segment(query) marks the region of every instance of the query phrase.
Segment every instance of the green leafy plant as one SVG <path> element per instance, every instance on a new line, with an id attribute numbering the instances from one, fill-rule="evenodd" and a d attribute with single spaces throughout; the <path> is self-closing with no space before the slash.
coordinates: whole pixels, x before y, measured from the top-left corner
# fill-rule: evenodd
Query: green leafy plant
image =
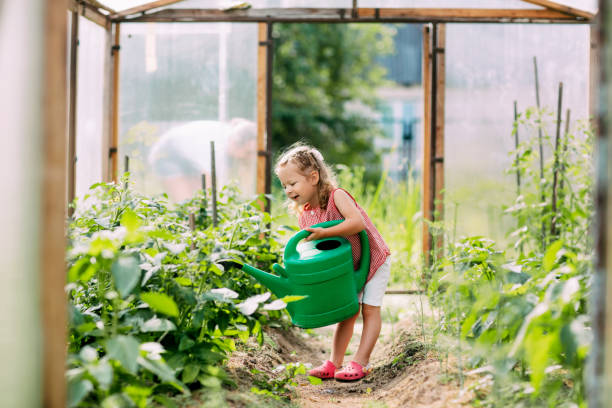
<path id="1" fill-rule="evenodd" d="M 587 308 L 592 272 L 591 265 L 592 243 L 587 232 L 594 206 L 591 196 L 592 182 L 592 133 L 584 123 L 580 123 L 559 142 L 551 139 L 545 129 L 549 126 L 546 112 L 529 109 L 517 121 L 514 130 L 520 125 L 529 130 L 532 137 L 523 141 L 511 155 L 516 159 L 509 172 L 519 174 L 522 181 L 516 201 L 505 210 L 516 219 L 516 229 L 508 233 L 513 241 L 507 249 L 501 249 L 492 241 L 483 237 L 465 237 L 455 241 L 442 229 L 448 244 L 446 254 L 433 265 L 429 293 L 431 301 L 441 312 L 437 331 L 457 338 L 451 348 L 461 352 L 463 346 L 468 350 L 468 365 L 493 379 L 491 391 L 480 395 L 478 404 L 492 406 L 501 403 L 516 403 L 520 400 L 522 405 L 557 406 L 566 401 L 585 405 L 584 365 L 590 342 L 590 324 Z M 538 166 L 540 161 L 535 136 L 540 128 L 550 156 L 543 163 L 545 178 L 541 180 Z"/>
<path id="2" fill-rule="evenodd" d="M 68 377 L 70 406 L 149 406 L 153 400 L 168 406 L 165 396 L 177 393 L 189 394 L 192 389 L 203 387 L 213 389 L 233 385 L 221 364 L 235 348 L 235 341 L 245 342 L 250 335 L 263 342 L 262 325 L 287 325 L 285 303 L 279 300 L 272 301 L 270 293 L 248 276 L 232 268 L 227 269 L 224 260 L 233 259 L 266 269 L 279 260 L 281 245 L 278 235 L 267 229 L 271 217 L 258 209 L 256 202 L 242 202 L 233 188 L 225 188 L 221 193 L 218 207 L 219 226 L 214 228 L 206 210 L 206 197 L 201 194 L 175 208 L 170 208 L 165 197 L 155 199 L 141 196 L 129 189 L 127 177 L 120 184 L 95 184 L 83 201 L 78 203 L 69 230 L 67 291 L 70 303 Z M 189 214 L 194 214 L 195 223 L 190 225 Z"/>

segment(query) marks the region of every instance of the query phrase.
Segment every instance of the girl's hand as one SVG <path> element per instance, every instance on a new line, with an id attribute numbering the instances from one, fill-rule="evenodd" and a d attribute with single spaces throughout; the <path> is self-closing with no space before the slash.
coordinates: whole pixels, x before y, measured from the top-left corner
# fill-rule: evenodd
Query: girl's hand
<path id="1" fill-rule="evenodd" d="M 309 227 L 304 230 L 311 232 L 311 234 L 303 240 L 308 241 L 309 241 L 322 239 L 327 237 L 326 228 L 313 228 Z"/>

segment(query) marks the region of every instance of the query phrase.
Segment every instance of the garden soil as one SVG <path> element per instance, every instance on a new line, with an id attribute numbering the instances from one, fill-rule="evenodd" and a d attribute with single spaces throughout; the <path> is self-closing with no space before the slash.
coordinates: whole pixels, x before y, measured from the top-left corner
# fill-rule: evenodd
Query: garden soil
<path id="1" fill-rule="evenodd" d="M 372 371 L 367 377 L 357 382 L 346 383 L 327 380 L 317 385 L 311 385 L 303 374 L 297 377 L 298 386 L 294 387 L 295 392 L 288 394 L 290 401 L 285 405 L 272 406 L 297 406 L 306 408 L 343 407 L 468 407 L 473 397 L 466 386 L 460 388 L 452 358 L 448 362 L 422 340 L 421 331 L 411 318 L 390 323 L 384 321 L 380 339 L 374 350 L 371 360 Z M 228 370 L 243 393 L 253 387 L 253 380 L 257 375 L 272 378 L 277 375 L 273 370 L 280 365 L 291 362 L 299 362 L 317 365 L 329 357 L 334 325 L 307 332 L 296 328 L 266 330 L 266 339 L 263 346 L 252 344 L 234 353 L 228 363 Z M 350 361 L 358 346 L 361 325 L 358 319 L 345 361 Z M 236 398 L 233 404 L 231 394 L 228 400 L 231 406 L 260 406 L 256 403 L 248 403 Z"/>

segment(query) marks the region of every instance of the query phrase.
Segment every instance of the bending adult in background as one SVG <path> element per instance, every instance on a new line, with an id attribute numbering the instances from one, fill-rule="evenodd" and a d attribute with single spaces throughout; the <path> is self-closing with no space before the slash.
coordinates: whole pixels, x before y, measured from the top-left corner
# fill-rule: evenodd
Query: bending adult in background
<path id="1" fill-rule="evenodd" d="M 215 141 L 215 162 L 217 189 L 235 180 L 243 194 L 255 194 L 254 180 L 256 156 L 256 124 L 244 119 L 236 118 L 228 122 L 210 121 L 194 121 L 173 128 L 164 133 L 152 147 L 148 159 L 155 175 L 161 179 L 165 190 L 172 201 L 179 202 L 192 197 L 195 192 L 201 188 L 201 176 L 206 175 L 206 186 L 211 187 L 211 157 L 210 142 Z"/>

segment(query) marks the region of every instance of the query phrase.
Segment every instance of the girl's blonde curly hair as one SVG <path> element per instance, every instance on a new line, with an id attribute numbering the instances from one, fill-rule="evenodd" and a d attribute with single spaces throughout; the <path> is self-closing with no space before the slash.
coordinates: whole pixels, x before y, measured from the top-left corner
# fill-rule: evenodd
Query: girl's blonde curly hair
<path id="1" fill-rule="evenodd" d="M 277 160 L 275 167 L 275 174 L 278 176 L 279 169 L 291 162 L 295 164 L 302 175 L 307 176 L 313 171 L 319 172 L 319 179 L 317 187 L 319 205 L 322 209 L 326 209 L 328 201 L 332 191 L 336 188 L 337 184 L 333 171 L 327 164 L 319 150 L 313 147 L 298 142 L 289 147 Z M 294 202 L 288 199 L 287 205 L 291 211 L 298 214 L 303 211 L 303 206 L 299 206 Z"/>

